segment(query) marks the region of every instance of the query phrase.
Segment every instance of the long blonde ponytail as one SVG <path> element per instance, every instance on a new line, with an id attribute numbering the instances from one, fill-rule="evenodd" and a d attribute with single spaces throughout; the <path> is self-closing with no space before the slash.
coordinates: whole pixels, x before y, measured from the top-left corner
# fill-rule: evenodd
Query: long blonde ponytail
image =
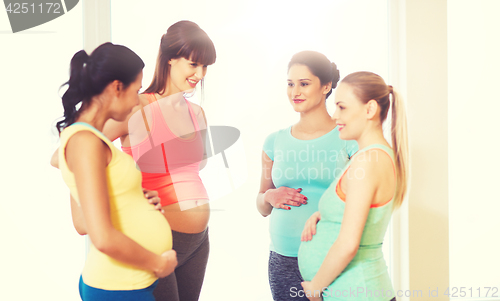
<path id="1" fill-rule="evenodd" d="M 402 101 L 398 93 L 390 85 L 386 85 L 385 81 L 378 75 L 374 73 L 362 71 L 349 74 L 341 81 L 353 87 L 355 93 L 362 102 L 366 103 L 371 100 L 376 100 L 380 108 L 380 121 L 383 123 L 386 119 L 390 108 L 392 109 L 391 134 L 392 145 L 395 157 L 397 187 L 394 202 L 394 208 L 400 207 L 407 191 L 408 185 L 408 164 L 409 157 L 407 131 L 407 125 L 406 112 Z M 392 101 L 390 100 L 392 94 Z"/>
<path id="2" fill-rule="evenodd" d="M 395 208 L 400 207 L 406 194 L 408 185 L 408 173 L 409 155 L 408 136 L 406 112 L 404 104 L 398 92 L 396 92 L 392 86 L 389 86 L 389 91 L 392 96 L 392 103 L 391 101 L 392 109 L 391 132 L 392 146 L 395 154 L 396 168 L 397 184 L 395 203 Z"/>

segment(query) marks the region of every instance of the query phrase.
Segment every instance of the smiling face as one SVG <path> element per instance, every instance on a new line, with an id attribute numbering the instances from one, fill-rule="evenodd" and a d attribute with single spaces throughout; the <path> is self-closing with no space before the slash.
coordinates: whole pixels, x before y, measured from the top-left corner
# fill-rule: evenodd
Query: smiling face
<path id="1" fill-rule="evenodd" d="M 169 71 L 169 76 L 167 79 L 167 90 L 169 95 L 181 92 L 193 90 L 197 86 L 198 82 L 202 80 L 206 74 L 208 65 L 203 65 L 193 61 L 182 58 L 172 59 L 169 62 L 170 66 Z"/>
<path id="2" fill-rule="evenodd" d="M 355 94 L 353 88 L 348 84 L 341 82 L 336 89 L 335 96 L 336 109 L 332 117 L 332 118 L 336 120 L 337 126 L 340 133 L 340 138 L 344 140 L 357 140 L 362 134 L 366 127 L 368 118 L 370 115 L 367 113 L 369 104 L 363 104 Z"/>
<path id="3" fill-rule="evenodd" d="M 320 79 L 312 73 L 306 65 L 298 64 L 290 66 L 288 73 L 288 85 L 287 92 L 289 100 L 295 111 L 303 113 L 308 112 L 321 106 L 325 106 L 326 95 L 330 89 L 332 83 L 325 85 L 321 85 Z"/>

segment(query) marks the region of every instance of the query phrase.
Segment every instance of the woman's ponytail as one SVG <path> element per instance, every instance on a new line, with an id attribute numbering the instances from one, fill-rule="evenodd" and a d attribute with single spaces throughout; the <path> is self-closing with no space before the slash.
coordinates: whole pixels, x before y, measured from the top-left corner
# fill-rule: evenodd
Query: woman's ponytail
<path id="1" fill-rule="evenodd" d="M 87 73 L 89 56 L 83 49 L 75 54 L 71 60 L 70 67 L 70 80 L 61 86 L 68 85 L 68 88 L 62 97 L 62 102 L 64 110 L 64 115 L 63 120 L 57 122 L 56 126 L 59 133 L 66 127 L 74 123 L 78 112 L 76 106 L 85 99 L 85 95 L 89 88 L 88 83 Z"/>
<path id="2" fill-rule="evenodd" d="M 101 45 L 94 50 L 90 56 L 83 50 L 77 52 L 71 60 L 70 67 L 70 80 L 61 86 L 68 85 L 68 88 L 62 97 L 62 102 L 64 109 L 63 119 L 55 124 L 59 133 L 66 127 L 74 123 L 77 119 L 81 111 L 85 109 L 92 100 L 93 97 L 102 93 L 108 84 L 116 80 L 122 83 L 125 89 L 133 82 L 144 67 L 144 63 L 140 57 L 127 47 L 120 45 L 115 45 L 109 42 Z M 77 105 L 81 102 L 81 107 L 77 111 Z"/>
<path id="3" fill-rule="evenodd" d="M 408 181 L 409 147 L 408 147 L 406 110 L 402 101 L 398 93 L 394 90 L 392 86 L 388 86 L 392 99 L 392 105 L 391 132 L 392 146 L 395 154 L 397 182 L 398 184 L 396 192 L 395 207 L 400 207 L 407 191 Z"/>
<path id="4" fill-rule="evenodd" d="M 395 158 L 397 186 L 394 202 L 396 209 L 400 206 L 406 194 L 408 186 L 409 168 L 409 154 L 407 126 L 406 112 L 401 98 L 392 86 L 386 84 L 382 77 L 372 72 L 361 71 L 350 74 L 343 79 L 342 82 L 350 85 L 354 88 L 354 92 L 359 98 L 365 104 L 371 100 L 376 100 L 380 108 L 380 120 L 382 124 L 386 119 L 390 108 L 392 109 L 391 128 L 391 140 Z"/>

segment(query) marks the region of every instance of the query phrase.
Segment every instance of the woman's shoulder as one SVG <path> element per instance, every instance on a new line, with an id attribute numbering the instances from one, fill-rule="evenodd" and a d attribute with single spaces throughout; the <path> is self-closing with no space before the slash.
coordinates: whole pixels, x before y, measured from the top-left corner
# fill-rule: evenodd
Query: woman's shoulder
<path id="1" fill-rule="evenodd" d="M 207 119 L 204 111 L 202 107 L 201 106 L 186 99 L 186 101 L 189 105 L 191 108 L 193 115 L 195 116 L 199 126 L 201 130 L 205 129 L 207 125 Z"/>
<path id="2" fill-rule="evenodd" d="M 287 131 L 289 134 L 290 128 L 290 127 L 283 129 L 282 129 L 269 133 L 265 139 L 264 144 L 264 151 L 274 149 L 276 145 L 276 140 L 277 140 L 287 135 Z M 281 141 L 283 141 L 282 138 Z"/>
<path id="3" fill-rule="evenodd" d="M 202 107 L 199 105 L 187 99 L 186 98 L 186 102 L 187 102 L 191 105 L 192 109 L 198 111 L 202 110 Z"/>
<path id="4" fill-rule="evenodd" d="M 83 160 L 83 158 L 89 159 L 96 156 L 102 152 L 108 149 L 111 151 L 111 157 L 115 153 L 114 146 L 110 140 L 101 133 L 101 132 L 89 125 L 81 123 L 77 123 L 66 128 L 61 134 L 61 148 L 62 152 L 67 159 L 73 158 L 73 160 Z M 65 155 L 68 153 L 72 155 Z"/>
<path id="5" fill-rule="evenodd" d="M 149 98 L 151 94 L 149 93 L 141 93 L 143 94 L 139 94 L 139 103 L 140 107 L 144 107 L 150 104 L 149 99 Z"/>
<path id="6" fill-rule="evenodd" d="M 286 135 L 290 133 L 291 126 L 288 126 L 288 127 L 276 130 L 270 133 L 269 133 L 267 137 L 274 137 Z"/>
<path id="7" fill-rule="evenodd" d="M 193 112 L 195 116 L 203 116 L 205 119 L 205 113 L 202 107 L 199 105 L 186 99 L 187 103 L 190 105 Z"/>
<path id="8" fill-rule="evenodd" d="M 113 143 L 101 132 L 92 126 L 85 123 L 77 122 L 65 128 L 61 133 L 61 139 L 66 141 L 70 140 L 74 143 L 86 143 L 92 141 L 97 141 L 101 140 L 103 142 L 108 145 Z"/>
<path id="9" fill-rule="evenodd" d="M 364 158 L 368 158 L 371 156 L 377 158 L 381 155 L 385 155 L 385 157 L 392 158 L 393 158 L 394 154 L 394 153 L 390 145 L 381 143 L 379 144 L 373 144 L 363 148 L 358 151 L 356 155 L 358 157 Z"/>
<path id="10" fill-rule="evenodd" d="M 96 145 L 101 141 L 107 144 L 108 144 L 106 140 L 104 139 L 102 135 L 99 134 L 95 131 L 91 131 L 93 130 L 85 128 L 81 128 L 73 131 L 69 134 L 67 138 L 68 140 L 67 144 L 75 144 L 83 146 L 88 146 L 92 147 L 92 145 Z"/>
<path id="11" fill-rule="evenodd" d="M 351 168 L 361 169 L 365 175 L 374 174 L 380 174 L 381 171 L 386 169 L 390 170 L 394 169 L 394 162 L 391 148 L 387 146 L 383 145 L 376 145 L 360 150 L 352 159 Z"/>

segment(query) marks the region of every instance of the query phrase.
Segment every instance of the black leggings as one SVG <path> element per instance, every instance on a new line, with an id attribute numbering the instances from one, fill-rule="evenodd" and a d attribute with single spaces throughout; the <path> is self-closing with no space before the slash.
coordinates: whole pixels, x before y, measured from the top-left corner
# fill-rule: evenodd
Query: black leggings
<path id="1" fill-rule="evenodd" d="M 164 278 L 160 278 L 157 286 L 154 291 L 154 295 L 157 301 L 198 301 L 204 278 L 209 252 L 208 228 L 202 232 L 193 234 L 172 231 L 173 247 L 177 254 L 178 265 L 172 274 Z"/>

